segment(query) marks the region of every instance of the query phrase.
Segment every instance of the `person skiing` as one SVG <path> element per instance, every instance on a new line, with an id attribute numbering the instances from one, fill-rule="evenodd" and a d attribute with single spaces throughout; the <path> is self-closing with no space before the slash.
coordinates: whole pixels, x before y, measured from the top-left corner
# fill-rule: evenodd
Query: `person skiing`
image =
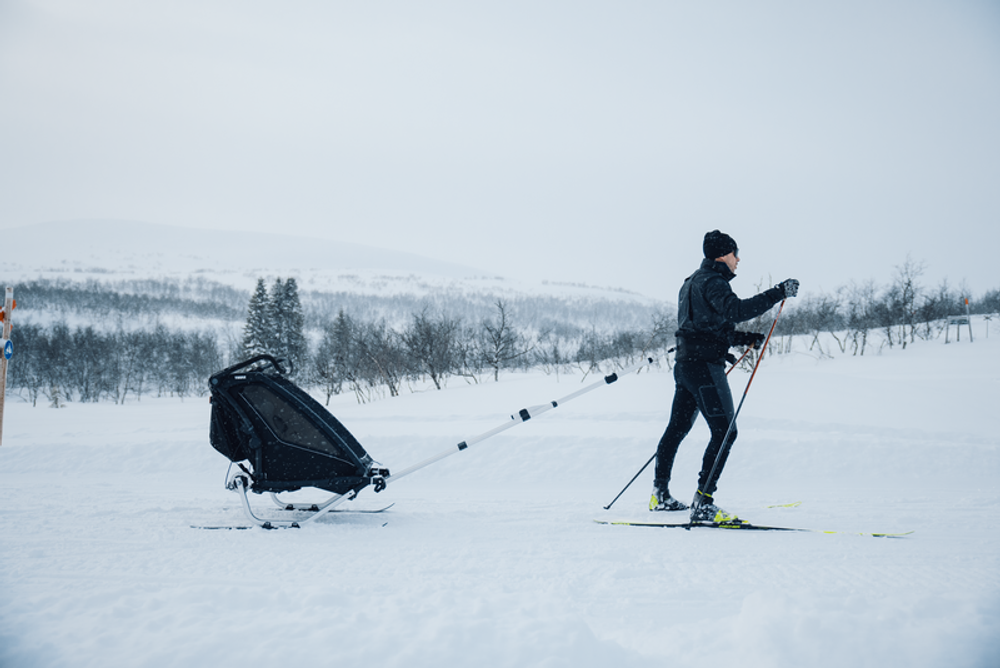
<path id="1" fill-rule="evenodd" d="M 697 490 L 690 508 L 691 522 L 740 523 L 739 518 L 721 509 L 714 500 L 717 483 L 737 433 L 735 424 L 729 429 L 734 416 L 733 400 L 725 371 L 725 361 L 736 362 L 727 350 L 732 346 L 752 346 L 759 349 L 765 338 L 763 334 L 736 331 L 734 324 L 750 320 L 764 313 L 780 301 L 797 294 L 799 282 L 792 278 L 748 299 L 740 300 L 729 286 L 740 260 L 738 246 L 733 238 L 716 229 L 705 235 L 703 243 L 704 258 L 699 269 L 685 280 L 679 292 L 678 307 L 677 353 L 674 367 L 675 389 L 670 418 L 657 449 L 653 491 L 649 506 L 650 511 L 686 511 L 690 507 L 670 495 L 669 488 L 672 467 L 679 445 L 691 429 L 698 414 L 703 415 L 710 429 L 711 437 L 704 454 Z"/>

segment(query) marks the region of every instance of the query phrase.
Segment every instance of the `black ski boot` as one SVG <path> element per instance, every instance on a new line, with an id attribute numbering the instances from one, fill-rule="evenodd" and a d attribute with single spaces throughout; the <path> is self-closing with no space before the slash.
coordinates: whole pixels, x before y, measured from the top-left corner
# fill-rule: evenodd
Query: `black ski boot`
<path id="1" fill-rule="evenodd" d="M 709 524 L 732 525 L 745 524 L 738 517 L 725 511 L 716 505 L 712 496 L 699 490 L 695 494 L 691 507 L 690 522 L 693 524 Z"/>
<path id="2" fill-rule="evenodd" d="M 678 511 L 687 510 L 688 506 L 672 496 L 665 485 L 660 485 L 654 484 L 652 495 L 649 504 L 649 511 Z"/>

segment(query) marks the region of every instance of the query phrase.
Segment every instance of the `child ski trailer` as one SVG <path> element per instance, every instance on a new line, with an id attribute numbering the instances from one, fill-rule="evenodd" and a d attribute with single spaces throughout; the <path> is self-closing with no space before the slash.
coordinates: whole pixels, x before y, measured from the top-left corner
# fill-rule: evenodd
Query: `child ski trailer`
<path id="1" fill-rule="evenodd" d="M 427 459 L 394 474 L 374 460 L 345 426 L 303 390 L 287 379 L 281 361 L 269 355 L 260 355 L 213 374 L 209 381 L 212 405 L 210 444 L 232 462 L 226 488 L 239 493 L 245 514 L 256 525 L 265 528 L 298 527 L 339 509 L 368 486 L 379 492 L 389 484 L 510 428 L 534 418 L 594 389 L 616 382 L 620 374 L 613 373 L 560 399 L 521 409 L 496 428 L 461 442 Z M 247 491 L 268 495 L 279 509 L 287 511 L 306 511 L 308 515 L 294 519 L 261 517 L 251 507 Z M 277 494 L 315 487 L 332 494 L 325 502 L 306 506 L 284 503 Z M 650 357 L 620 373 L 631 374 L 653 362 Z M 246 528 L 217 526 L 196 528 Z M 388 506 L 373 510 L 379 512 Z"/>

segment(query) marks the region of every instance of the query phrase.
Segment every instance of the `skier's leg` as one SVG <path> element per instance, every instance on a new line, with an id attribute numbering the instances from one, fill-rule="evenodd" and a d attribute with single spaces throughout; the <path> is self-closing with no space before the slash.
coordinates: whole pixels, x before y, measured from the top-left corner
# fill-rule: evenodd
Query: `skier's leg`
<path id="1" fill-rule="evenodd" d="M 672 468 L 677 451 L 681 442 L 690 431 L 698 414 L 697 403 L 694 396 L 679 382 L 676 384 L 670 419 L 665 431 L 658 444 L 654 476 L 654 483 L 656 488 L 666 492 L 670 481 Z M 677 373 L 677 367 L 675 367 L 675 378 Z"/>
<path id="2" fill-rule="evenodd" d="M 711 433 L 711 438 L 704 454 L 702 467 L 699 477 L 699 490 L 710 496 L 714 493 L 732 445 L 738 435 L 735 424 L 729 434 L 729 438 L 723 443 L 734 414 L 734 408 L 732 396 L 722 364 L 703 364 L 693 369 L 687 380 L 688 387 L 693 391 L 698 408 L 708 423 Z M 711 480 L 707 479 L 718 456 L 718 462 Z"/>

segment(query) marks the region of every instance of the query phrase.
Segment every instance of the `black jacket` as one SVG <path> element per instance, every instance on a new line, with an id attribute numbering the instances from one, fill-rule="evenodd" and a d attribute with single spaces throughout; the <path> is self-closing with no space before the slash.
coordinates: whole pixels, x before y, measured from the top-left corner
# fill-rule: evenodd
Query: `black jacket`
<path id="1" fill-rule="evenodd" d="M 736 323 L 750 320 L 764 313 L 783 298 L 782 291 L 776 287 L 744 300 L 739 299 L 728 284 L 735 276 L 725 263 L 706 258 L 699 269 L 686 279 L 680 290 L 678 304 L 678 319 L 679 327 L 676 333 L 678 347 L 677 360 L 723 362 L 731 344 Z"/>

